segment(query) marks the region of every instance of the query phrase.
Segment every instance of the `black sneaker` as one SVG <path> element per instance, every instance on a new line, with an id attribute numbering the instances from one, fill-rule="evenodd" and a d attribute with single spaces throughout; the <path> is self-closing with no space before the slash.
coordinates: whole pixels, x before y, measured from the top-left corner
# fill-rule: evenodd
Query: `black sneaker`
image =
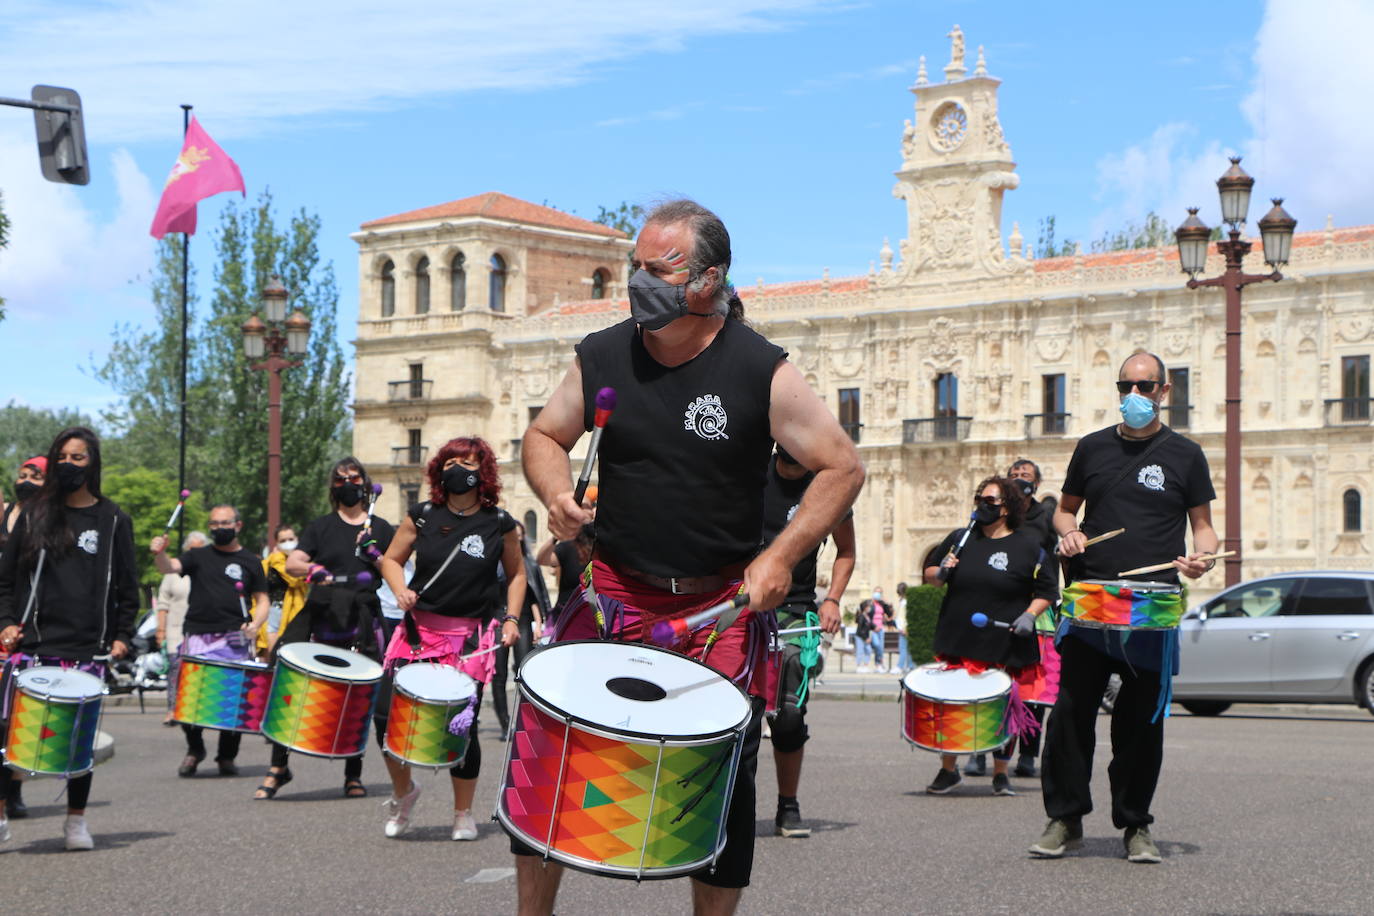
<path id="1" fill-rule="evenodd" d="M 793 838 L 804 838 L 811 836 L 811 828 L 804 823 L 800 817 L 799 807 L 787 806 L 778 809 L 775 819 L 775 832 L 777 836 Z"/>
<path id="2" fill-rule="evenodd" d="M 926 793 L 939 795 L 948 793 L 962 782 L 962 778 L 956 770 L 948 770 L 941 768 L 934 779 L 925 789 Z"/>
<path id="3" fill-rule="evenodd" d="M 992 784 L 992 794 L 999 796 L 1014 796 L 1017 794 L 1010 785 L 1008 776 L 1004 773 L 998 773 L 993 775 Z"/>
<path id="4" fill-rule="evenodd" d="M 1034 755 L 1028 754 L 1022 754 L 1018 757 L 1018 761 L 1013 771 L 1013 775 L 1026 778 L 1034 778 L 1037 774 Z"/>
<path id="5" fill-rule="evenodd" d="M 965 766 L 963 771 L 964 775 L 980 777 L 985 776 L 987 772 L 986 758 L 986 754 L 971 755 Z"/>
<path id="6" fill-rule="evenodd" d="M 5 805 L 5 811 L 10 819 L 23 819 L 29 816 L 28 810 L 22 798 L 22 782 L 16 779 L 11 782 L 8 800 L 7 798 Z"/>

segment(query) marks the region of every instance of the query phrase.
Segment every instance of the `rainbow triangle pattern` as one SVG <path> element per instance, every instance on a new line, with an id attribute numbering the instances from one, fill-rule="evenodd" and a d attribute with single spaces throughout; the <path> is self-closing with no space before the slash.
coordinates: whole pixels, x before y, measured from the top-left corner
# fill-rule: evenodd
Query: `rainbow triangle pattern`
<path id="1" fill-rule="evenodd" d="M 427 702 L 411 697 L 396 688 L 392 696 L 384 745 L 388 753 L 402 762 L 421 767 L 448 767 L 464 759 L 469 740 L 467 735 L 454 735 L 448 729 L 451 719 L 468 705 L 469 699 L 446 703 Z"/>
<path id="2" fill-rule="evenodd" d="M 1092 626 L 1128 629 L 1163 629 L 1177 627 L 1186 609 L 1186 603 L 1181 593 L 1174 591 L 1153 591 L 1144 586 L 1135 587 L 1080 581 L 1071 583 L 1064 588 L 1061 612 L 1074 623 Z"/>
<path id="3" fill-rule="evenodd" d="M 261 726 L 261 733 L 270 740 L 295 751 L 322 757 L 350 757 L 362 755 L 366 751 L 367 729 L 381 681 L 343 683 L 313 676 L 278 660 Z"/>
<path id="4" fill-rule="evenodd" d="M 565 723 L 522 701 L 518 707 L 504 790 L 498 802 L 498 814 L 509 829 L 535 850 L 546 850 L 585 869 L 611 874 L 637 874 L 642 861 L 644 877 L 667 877 L 693 871 L 710 862 L 724 842 L 721 827 L 732 787 L 736 735 L 725 736 L 717 743 L 687 747 L 604 737 L 567 725 L 567 751 L 564 759 Z M 555 827 L 549 841 L 551 816 Z"/>
<path id="5" fill-rule="evenodd" d="M 254 733 L 259 732 L 266 707 L 272 676 L 271 668 L 251 668 L 192 657 L 182 657 L 172 718 L 185 724 L 224 730 Z"/>
<path id="6" fill-rule="evenodd" d="M 21 689 L 15 689 L 4 754 L 6 765 L 24 772 L 66 776 L 81 775 L 94 767 L 94 744 L 101 711 L 102 699 L 97 697 L 78 702 L 55 702 L 32 696 Z"/>
<path id="7" fill-rule="evenodd" d="M 953 754 L 979 753 L 1001 747 L 1010 739 L 1004 726 L 1010 693 L 988 700 L 952 703 L 927 698 L 905 689 L 903 703 L 903 736 L 911 743 L 923 749 Z"/>
<path id="8" fill-rule="evenodd" d="M 1054 644 L 1054 637 L 1038 632 L 1037 637 L 1040 659 L 1037 664 L 1022 668 L 1016 679 L 1021 699 L 1028 704 L 1048 706 L 1053 706 L 1056 701 L 1059 690 L 1061 663 L 1061 658 Z"/>

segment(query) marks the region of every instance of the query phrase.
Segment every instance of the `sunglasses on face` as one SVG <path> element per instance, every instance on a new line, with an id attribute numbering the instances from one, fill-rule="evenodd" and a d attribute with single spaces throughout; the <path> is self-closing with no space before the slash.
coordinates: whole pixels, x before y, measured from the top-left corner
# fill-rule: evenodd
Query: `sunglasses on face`
<path id="1" fill-rule="evenodd" d="M 335 486 L 345 483 L 363 484 L 364 480 L 361 474 L 344 475 L 340 474 L 335 476 L 334 483 Z"/>
<path id="2" fill-rule="evenodd" d="M 1141 394 L 1149 394 L 1153 392 L 1160 383 L 1155 380 L 1145 379 L 1143 380 L 1120 380 L 1116 382 L 1116 386 L 1119 393 L 1124 394 L 1129 394 L 1134 386 Z"/>
<path id="3" fill-rule="evenodd" d="M 980 496 L 975 499 L 975 503 L 979 503 L 991 506 L 1001 506 L 1004 502 L 1003 498 L 992 496 Z"/>

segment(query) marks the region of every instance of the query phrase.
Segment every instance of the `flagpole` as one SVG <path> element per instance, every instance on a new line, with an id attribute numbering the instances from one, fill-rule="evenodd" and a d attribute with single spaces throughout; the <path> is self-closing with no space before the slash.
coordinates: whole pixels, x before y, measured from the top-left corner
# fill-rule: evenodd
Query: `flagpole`
<path id="1" fill-rule="evenodd" d="M 188 343 L 188 294 L 189 272 L 189 251 L 190 233 L 183 233 L 181 298 L 180 396 L 179 469 L 179 490 L 184 492 L 186 488 L 187 405 Z M 183 111 L 183 141 L 189 130 L 190 113 L 193 106 L 189 104 L 180 104 Z M 183 512 L 179 521 L 178 534 L 179 541 L 184 544 L 185 540 L 185 514 Z"/>

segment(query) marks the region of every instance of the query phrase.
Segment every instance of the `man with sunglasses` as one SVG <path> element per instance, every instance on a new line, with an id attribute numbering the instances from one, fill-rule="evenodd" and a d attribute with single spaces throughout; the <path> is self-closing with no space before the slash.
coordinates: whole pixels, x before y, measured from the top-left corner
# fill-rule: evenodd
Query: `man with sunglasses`
<path id="1" fill-rule="evenodd" d="M 1215 563 L 1200 558 L 1217 550 L 1218 537 L 1211 524 L 1210 502 L 1216 497 L 1202 448 L 1160 423 L 1159 406 L 1169 389 L 1163 360 L 1151 353 L 1135 353 L 1122 364 L 1117 385 L 1123 422 L 1083 437 L 1072 455 L 1054 522 L 1061 556 L 1069 558 L 1068 580 L 1120 580 L 1124 569 L 1172 561 L 1173 569 L 1137 578 L 1176 585 L 1179 573 L 1196 580 Z M 1158 863 L 1161 855 L 1148 830 L 1153 821 L 1149 810 L 1160 772 L 1170 673 L 1178 668 L 1176 631 L 1133 631 L 1126 640 L 1120 632 L 1072 625 L 1061 625 L 1058 646 L 1062 661 L 1059 697 L 1047 724 L 1042 783 L 1045 808 L 1050 820 L 1042 836 L 1028 851 L 1036 857 L 1056 858 L 1082 843 L 1082 817 L 1092 810 L 1090 787 L 1098 703 L 1112 673 L 1120 675 L 1122 683 L 1112 716 L 1112 763 L 1109 769 L 1113 824 L 1124 831 L 1125 856 L 1132 862 Z M 1125 527 L 1122 535 L 1087 548 L 1087 538 Z M 1186 528 L 1191 526 L 1195 553 L 1186 554 Z M 1081 526 L 1076 514 L 1086 506 Z"/>

